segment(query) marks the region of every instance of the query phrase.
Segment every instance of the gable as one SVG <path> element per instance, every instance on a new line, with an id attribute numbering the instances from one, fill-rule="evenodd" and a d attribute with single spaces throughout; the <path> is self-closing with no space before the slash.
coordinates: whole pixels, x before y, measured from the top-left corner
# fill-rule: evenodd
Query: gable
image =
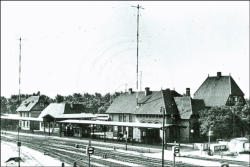
<path id="1" fill-rule="evenodd" d="M 234 95 L 240 96 L 244 96 L 244 94 L 237 84 L 232 77 L 230 77 L 231 89 L 231 94 Z"/>
<path id="2" fill-rule="evenodd" d="M 23 101 L 19 107 L 18 107 L 16 111 L 18 112 L 23 111 L 31 111 L 34 106 L 39 102 L 39 96 L 30 96 L 30 97 Z"/>
<path id="3" fill-rule="evenodd" d="M 206 106 L 212 107 L 213 106 L 221 106 L 225 105 L 229 96 L 231 92 L 230 81 L 228 76 L 223 76 L 219 77 L 208 77 L 194 94 L 194 99 L 203 99 Z"/>

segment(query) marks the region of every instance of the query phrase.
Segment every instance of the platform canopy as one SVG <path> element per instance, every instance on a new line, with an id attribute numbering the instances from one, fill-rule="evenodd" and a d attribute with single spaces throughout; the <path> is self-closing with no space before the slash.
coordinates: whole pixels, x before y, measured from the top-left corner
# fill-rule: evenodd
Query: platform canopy
<path id="1" fill-rule="evenodd" d="M 77 124 L 81 124 L 98 125 L 115 126 L 133 127 L 144 128 L 154 128 L 158 129 L 162 128 L 162 124 L 143 123 L 135 122 L 123 122 L 107 121 L 99 121 L 83 120 L 65 120 L 63 121 L 59 121 L 59 123 L 66 123 Z M 173 126 L 177 126 L 178 125 L 172 124 L 165 124 L 165 127 Z"/>
<path id="2" fill-rule="evenodd" d="M 31 121 L 43 121 L 43 119 L 41 118 L 25 117 L 15 116 L 1 116 L 1 119 L 16 120 Z"/>

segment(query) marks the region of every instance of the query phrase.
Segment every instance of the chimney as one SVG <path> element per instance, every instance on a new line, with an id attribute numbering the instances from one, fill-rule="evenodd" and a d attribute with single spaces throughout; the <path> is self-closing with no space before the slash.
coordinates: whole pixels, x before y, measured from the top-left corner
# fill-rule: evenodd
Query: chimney
<path id="1" fill-rule="evenodd" d="M 132 88 L 127 89 L 129 90 L 129 94 L 132 94 L 133 93 Z"/>
<path id="2" fill-rule="evenodd" d="M 145 87 L 145 96 L 151 95 L 150 94 L 150 88 L 149 87 Z"/>
<path id="3" fill-rule="evenodd" d="M 217 72 L 217 78 L 220 78 L 221 76 L 221 72 Z"/>
<path id="4" fill-rule="evenodd" d="M 40 91 L 39 92 L 38 90 L 37 95 L 40 96 Z"/>
<path id="5" fill-rule="evenodd" d="M 186 96 L 190 96 L 190 88 L 186 88 Z"/>

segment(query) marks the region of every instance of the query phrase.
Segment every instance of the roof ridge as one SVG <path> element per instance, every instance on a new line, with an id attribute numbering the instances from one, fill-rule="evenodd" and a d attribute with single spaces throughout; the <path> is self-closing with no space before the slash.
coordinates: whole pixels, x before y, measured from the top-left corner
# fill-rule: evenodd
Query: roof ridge
<path id="1" fill-rule="evenodd" d="M 202 83 L 199 87 L 195 92 L 194 95 L 200 90 L 198 89 L 202 89 L 201 88 L 209 78 L 209 75 Z"/>
<path id="2" fill-rule="evenodd" d="M 156 94 L 160 91 L 153 91 L 155 92 L 154 95 L 152 91 L 152 95 L 144 101 L 142 102 L 140 102 L 140 104 L 144 104 L 150 99 L 155 96 L 156 96 Z M 146 97 L 146 96 L 145 95 L 145 97 Z"/>

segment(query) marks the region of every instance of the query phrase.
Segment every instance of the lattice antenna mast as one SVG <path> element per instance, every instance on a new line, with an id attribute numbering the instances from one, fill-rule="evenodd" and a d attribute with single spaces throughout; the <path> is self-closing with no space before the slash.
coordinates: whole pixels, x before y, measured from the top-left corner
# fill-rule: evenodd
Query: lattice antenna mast
<path id="1" fill-rule="evenodd" d="M 139 10 L 141 9 L 145 9 L 143 8 L 138 4 L 137 6 L 133 6 L 131 7 L 136 7 L 137 9 L 137 59 L 136 74 L 136 85 L 137 93 L 136 97 L 137 103 L 138 105 L 138 63 L 139 49 Z"/>
<path id="2" fill-rule="evenodd" d="M 20 95 L 21 91 L 21 40 L 22 40 L 20 36 L 19 41 L 19 104 L 21 101 L 21 93 Z"/>

